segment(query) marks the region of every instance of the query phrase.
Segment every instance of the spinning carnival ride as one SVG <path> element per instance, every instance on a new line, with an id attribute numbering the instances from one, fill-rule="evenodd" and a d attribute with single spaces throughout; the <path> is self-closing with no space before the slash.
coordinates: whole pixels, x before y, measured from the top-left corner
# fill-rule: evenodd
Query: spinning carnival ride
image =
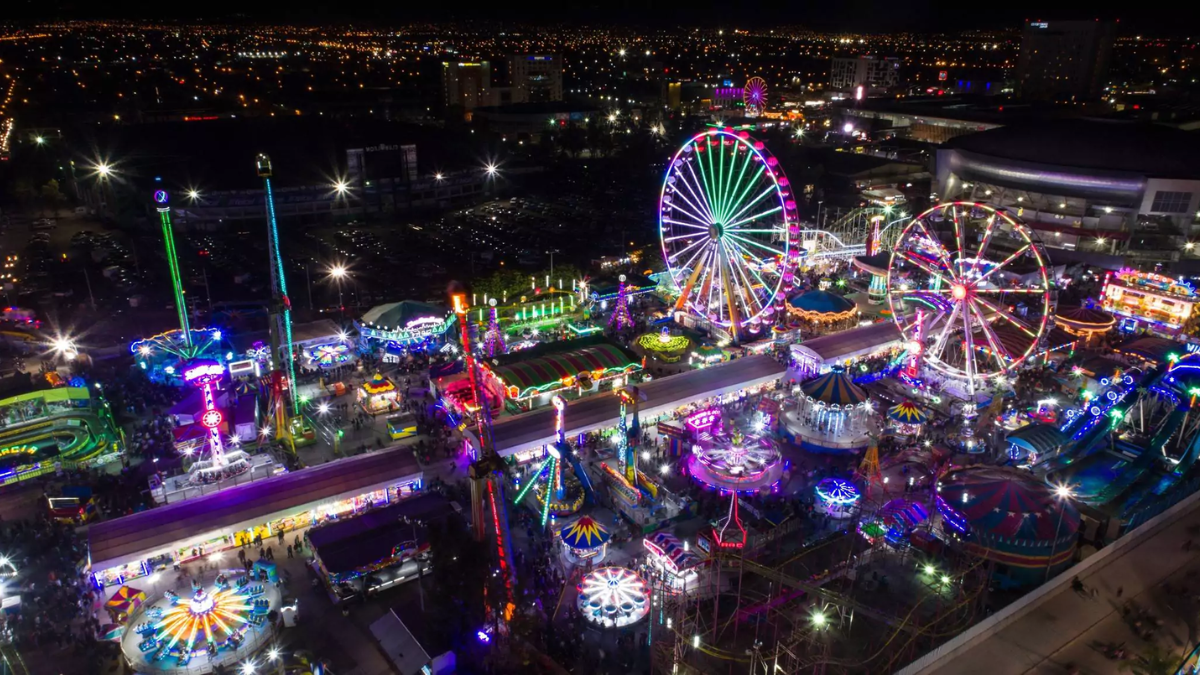
<path id="1" fill-rule="evenodd" d="M 692 458 L 689 462 L 689 472 L 697 479 L 714 488 L 744 491 L 755 490 L 779 480 L 782 470 L 782 457 L 773 439 L 765 436 L 746 435 L 739 432 L 729 433 L 717 432 L 706 438 L 702 436 L 692 448 Z"/>
<path id="2" fill-rule="evenodd" d="M 1048 272 L 1046 251 L 1031 230 L 1004 213 L 982 203 L 950 202 L 933 207 L 912 220 L 899 235 L 887 269 L 887 296 L 893 319 L 902 333 L 914 366 L 917 362 L 962 387 L 969 399 L 987 381 L 1009 374 L 1044 348 L 1044 341 L 1054 316 L 1057 295 Z"/>
<path id="3" fill-rule="evenodd" d="M 674 307 L 728 332 L 733 339 L 761 331 L 764 323 L 770 325 L 792 283 L 792 272 L 801 254 L 795 244 L 799 229 L 791 188 L 775 157 L 746 132 L 723 127 L 702 132 L 686 142 L 670 161 L 662 187 L 659 208 L 659 227 L 662 252 L 673 283 L 680 295 Z"/>
<path id="4" fill-rule="evenodd" d="M 268 227 L 268 249 L 273 303 L 270 323 L 271 357 L 278 375 L 272 375 L 270 382 L 271 407 L 275 418 L 275 433 L 277 438 L 294 439 L 293 427 L 300 419 L 299 401 L 294 389 L 297 382 L 295 374 L 295 355 L 292 332 L 291 307 L 280 249 L 278 227 L 276 219 L 272 183 L 273 169 L 269 156 L 260 153 L 256 159 L 256 172 L 263 179 Z M 285 388 L 287 397 L 290 401 L 290 416 L 293 421 L 291 427 L 288 423 L 289 412 L 284 409 Z M 274 363 L 280 359 L 284 363 Z"/>

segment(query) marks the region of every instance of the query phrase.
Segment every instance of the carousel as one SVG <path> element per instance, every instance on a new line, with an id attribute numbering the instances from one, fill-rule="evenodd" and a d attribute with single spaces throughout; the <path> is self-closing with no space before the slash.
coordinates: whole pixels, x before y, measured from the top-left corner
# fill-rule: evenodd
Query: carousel
<path id="1" fill-rule="evenodd" d="M 602 567 L 584 576 L 578 587 L 577 607 L 586 620 L 602 628 L 618 628 L 637 623 L 650 612 L 650 589 L 644 580 L 633 571 L 619 567 Z"/>
<path id="2" fill-rule="evenodd" d="M 843 478 L 829 477 L 821 480 L 815 487 L 816 507 L 817 511 L 831 518 L 838 519 L 849 518 L 853 513 L 856 506 L 861 500 L 861 492 L 854 484 Z"/>
<path id="3" fill-rule="evenodd" d="M 839 332 L 856 326 L 859 319 L 859 311 L 857 305 L 849 298 L 829 291 L 830 283 L 829 279 L 822 279 L 818 289 L 810 290 L 793 297 L 787 301 L 787 310 L 789 315 L 807 334 L 822 335 Z"/>
<path id="4" fill-rule="evenodd" d="M 392 381 L 377 372 L 370 380 L 363 383 L 360 387 L 357 394 L 357 402 L 364 411 L 372 416 L 394 412 L 400 408 L 400 398 L 398 389 Z"/>
<path id="5" fill-rule="evenodd" d="M 905 401 L 887 410 L 886 416 L 889 425 L 897 436 L 908 437 L 919 436 L 924 426 L 928 420 L 928 416 L 915 404 L 910 401 Z"/>
<path id="6" fill-rule="evenodd" d="M 579 566 L 601 562 L 604 558 L 607 551 L 607 544 L 611 537 L 609 531 L 591 517 L 584 516 L 559 531 L 559 537 L 563 544 L 563 554 L 566 561 L 572 565 Z"/>
<path id="7" fill-rule="evenodd" d="M 869 443 L 869 433 L 873 430 L 871 417 L 873 406 L 866 392 L 854 383 L 841 367 L 835 366 L 831 371 L 799 386 L 797 407 L 784 413 L 784 433 L 804 449 L 819 452 L 852 452 L 866 448 Z"/>
<path id="8" fill-rule="evenodd" d="M 1093 343 L 1116 327 L 1116 319 L 1111 313 L 1098 309 L 1080 306 L 1058 307 L 1054 318 L 1056 325 L 1070 334 L 1081 338 L 1085 345 Z"/>

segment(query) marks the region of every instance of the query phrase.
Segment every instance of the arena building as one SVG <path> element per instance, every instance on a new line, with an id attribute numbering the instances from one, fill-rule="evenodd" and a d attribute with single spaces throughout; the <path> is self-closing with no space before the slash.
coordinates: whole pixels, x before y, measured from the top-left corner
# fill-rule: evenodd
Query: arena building
<path id="1" fill-rule="evenodd" d="M 1129 262 L 1179 260 L 1181 256 L 1199 253 L 1189 242 L 1200 226 L 1200 135 L 1159 124 L 1091 119 L 1075 119 L 1006 126 L 950 139 L 937 149 L 935 195 L 943 201 L 954 199 L 984 201 L 1005 209 L 1037 230 L 1049 248 L 1121 255 Z"/>

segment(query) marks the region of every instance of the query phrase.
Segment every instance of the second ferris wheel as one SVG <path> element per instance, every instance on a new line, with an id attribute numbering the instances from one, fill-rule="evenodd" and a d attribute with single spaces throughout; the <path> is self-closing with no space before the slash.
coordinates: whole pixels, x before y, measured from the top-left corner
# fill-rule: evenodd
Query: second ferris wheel
<path id="1" fill-rule="evenodd" d="M 659 208 L 659 228 L 663 257 L 679 295 L 674 308 L 722 330 L 734 341 L 769 327 L 792 285 L 792 273 L 799 255 L 796 241 L 799 229 L 791 187 L 776 158 L 746 131 L 724 127 L 707 130 L 689 139 L 669 161 L 662 187 Z"/>

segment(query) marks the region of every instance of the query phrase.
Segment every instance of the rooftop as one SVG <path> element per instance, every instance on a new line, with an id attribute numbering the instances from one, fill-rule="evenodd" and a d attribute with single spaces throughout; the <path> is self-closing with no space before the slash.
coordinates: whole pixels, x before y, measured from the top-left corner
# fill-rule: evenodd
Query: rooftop
<path id="1" fill-rule="evenodd" d="M 1200 179 L 1200 134 L 1154 123 L 1091 119 L 1044 120 L 1034 124 L 1017 124 L 954 138 L 942 145 L 947 149 L 958 149 L 1011 160 L 1043 163 L 1073 168 L 1125 172 L 1161 178 Z"/>

